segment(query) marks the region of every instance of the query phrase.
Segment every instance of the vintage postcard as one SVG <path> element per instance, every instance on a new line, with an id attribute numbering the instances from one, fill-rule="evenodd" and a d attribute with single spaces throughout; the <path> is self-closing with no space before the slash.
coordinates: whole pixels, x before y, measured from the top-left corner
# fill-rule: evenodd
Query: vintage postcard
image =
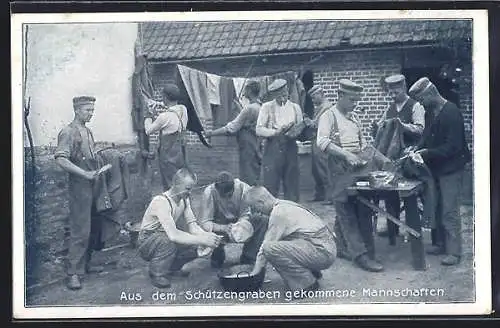
<path id="1" fill-rule="evenodd" d="M 51 14 L 12 14 L 13 234 L 13 309 L 15 318 L 78 318 L 348 315 L 489 314 L 491 309 L 490 232 L 488 12 L 477 10 L 415 11 L 301 11 Z"/>

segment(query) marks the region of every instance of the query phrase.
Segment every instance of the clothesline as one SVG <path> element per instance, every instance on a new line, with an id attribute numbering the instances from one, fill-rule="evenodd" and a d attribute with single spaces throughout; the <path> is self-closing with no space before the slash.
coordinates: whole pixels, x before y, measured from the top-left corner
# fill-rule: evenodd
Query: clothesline
<path id="1" fill-rule="evenodd" d="M 261 99 L 264 101 L 268 100 L 268 87 L 276 78 L 282 78 L 287 80 L 289 87 L 291 101 L 298 103 L 303 109 L 305 101 L 305 89 L 297 73 L 292 71 L 288 71 L 277 73 L 270 75 L 247 77 L 228 77 L 210 73 L 192 68 L 182 65 L 177 65 L 177 70 L 179 74 L 178 84 L 181 84 L 181 89 L 185 89 L 195 112 L 202 122 L 213 121 L 215 126 L 220 126 L 224 125 L 235 117 L 239 111 L 239 107 L 234 105 L 233 101 L 237 100 L 244 106 L 248 100 L 242 95 L 242 91 L 247 83 L 251 80 L 259 82 L 261 89 Z"/>

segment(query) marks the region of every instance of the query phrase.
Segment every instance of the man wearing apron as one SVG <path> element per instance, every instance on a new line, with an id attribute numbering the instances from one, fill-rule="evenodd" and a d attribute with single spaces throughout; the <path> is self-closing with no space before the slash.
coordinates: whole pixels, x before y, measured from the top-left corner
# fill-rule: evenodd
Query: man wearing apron
<path id="1" fill-rule="evenodd" d="M 193 260 L 198 256 L 196 246 L 201 246 L 215 248 L 220 244 L 221 237 L 211 232 L 207 232 L 198 225 L 192 210 L 189 195 L 197 180 L 195 175 L 184 167 L 175 173 L 172 180 L 172 187 L 165 192 L 154 197 L 146 210 L 142 220 L 138 241 L 138 250 L 140 255 L 144 260 L 149 262 L 149 274 L 152 284 L 159 288 L 166 288 L 170 286 L 170 276 L 184 276 L 188 274 L 181 271 L 183 265 Z M 188 231 L 181 230 L 180 227 L 187 226 Z"/>
<path id="2" fill-rule="evenodd" d="M 267 228 L 262 244 L 259 250 L 252 274 L 258 274 L 265 266 L 268 261 L 282 277 L 288 289 L 292 291 L 313 291 L 319 288 L 318 280 L 322 277 L 321 271 L 331 267 L 336 257 L 336 247 L 334 235 L 323 220 L 309 210 L 295 202 L 277 199 L 261 185 L 250 189 L 245 196 L 245 203 L 250 206 L 252 213 L 265 217 L 269 216 Z"/>
<path id="3" fill-rule="evenodd" d="M 244 244 L 240 260 L 240 264 L 248 264 L 254 262 L 265 232 L 265 226 L 267 223 L 262 220 L 256 220 L 250 214 L 250 210 L 243 202 L 244 194 L 249 190 L 250 186 L 244 182 L 234 177 L 228 172 L 223 171 L 218 174 L 216 181 L 205 188 L 202 198 L 200 209 L 200 224 L 206 231 L 210 231 L 224 235 L 225 241 L 231 241 L 231 229 L 234 224 L 243 220 L 247 220 L 252 225 L 254 233 L 252 237 Z M 211 263 L 213 267 L 221 267 L 225 260 L 224 244 L 220 246 L 212 252 Z"/>
<path id="4" fill-rule="evenodd" d="M 361 131 L 361 126 L 353 111 L 361 97 L 362 87 L 347 79 L 339 80 L 338 103 L 320 116 L 318 126 L 317 145 L 322 151 L 327 153 L 331 162 L 330 171 L 336 180 L 332 189 L 332 198 L 336 212 L 336 231 L 339 251 L 339 255 L 346 256 L 353 260 L 362 269 L 373 272 L 383 271 L 383 266 L 375 260 L 373 232 L 371 211 L 366 207 L 358 202 L 354 197 L 349 197 L 346 190 L 353 182 L 353 176 L 358 168 L 364 165 L 362 160 L 358 156 L 365 147 L 366 143 Z"/>
<path id="5" fill-rule="evenodd" d="M 420 139 L 425 125 L 425 111 L 422 105 L 410 98 L 407 94 L 407 88 L 405 76 L 401 75 L 393 75 L 386 78 L 385 82 L 389 95 L 393 101 L 388 108 L 379 122 L 374 124 L 374 129 L 377 130 L 386 122 L 394 119 L 399 121 L 403 129 L 404 146 L 409 147 L 414 147 Z M 398 195 L 394 193 L 384 199 L 387 212 L 396 218 L 400 218 L 400 206 L 401 202 Z M 398 235 L 399 227 L 387 219 L 387 231 L 381 231 L 379 235 L 384 236 L 388 234 L 392 236 Z M 397 158 L 392 158 L 393 161 L 405 155 L 402 152 Z M 395 241 L 391 240 L 392 245 Z"/>
<path id="6" fill-rule="evenodd" d="M 206 132 L 206 136 L 231 135 L 236 134 L 238 143 L 239 153 L 239 178 L 244 182 L 250 185 L 256 185 L 259 181 L 261 169 L 261 158 L 260 141 L 255 132 L 256 124 L 261 105 L 259 98 L 260 90 L 260 84 L 255 81 L 249 81 L 244 90 L 246 98 L 249 99 L 249 104 L 244 107 L 235 119 L 224 126 L 215 130 Z"/>
<path id="7" fill-rule="evenodd" d="M 94 186 L 98 176 L 98 165 L 92 132 L 85 125 L 93 118 L 95 98 L 88 96 L 73 97 L 74 120 L 60 131 L 58 135 L 58 144 L 54 156 L 57 164 L 65 171 L 69 173 L 69 248 L 67 258 L 67 272 L 68 276 L 67 287 L 72 290 L 81 289 L 81 278 L 85 273 L 96 272 L 101 272 L 104 268 L 90 265 L 91 254 L 97 245 L 101 222 L 96 212 Z"/>
<path id="8" fill-rule="evenodd" d="M 302 111 L 299 105 L 292 102 L 288 99 L 289 93 L 286 80 L 282 79 L 277 79 L 269 86 L 268 90 L 272 95 L 274 100 L 264 103 L 262 106 L 258 117 L 256 129 L 257 136 L 265 138 L 265 143 L 262 164 L 263 184 L 274 196 L 278 196 L 280 189 L 280 185 L 283 184 L 284 198 L 288 200 L 299 201 L 299 180 L 298 147 L 296 143 L 296 139 L 300 134 L 304 126 Z"/>
<path id="9" fill-rule="evenodd" d="M 172 178 L 176 171 L 185 166 L 184 141 L 184 134 L 187 126 L 188 116 L 186 106 L 177 103 L 180 98 L 180 92 L 178 88 L 175 84 L 167 84 L 163 91 L 163 96 L 164 106 L 161 106 L 161 112 L 154 121 L 149 117 L 145 119 L 145 133 L 150 136 L 160 130 L 159 138 L 158 153 L 159 167 L 162 180 L 163 189 L 166 190 L 170 188 L 172 184 Z"/>
<path id="10" fill-rule="evenodd" d="M 316 143 L 316 139 L 318 123 L 319 118 L 325 111 L 330 109 L 333 105 L 325 98 L 324 92 L 321 86 L 315 85 L 307 92 L 310 94 L 315 110 L 313 120 L 306 122 L 306 126 L 311 130 L 314 131 L 312 135 L 312 174 L 315 181 L 315 193 L 313 201 L 324 201 L 326 198 L 329 203 L 329 196 L 328 194 L 331 187 L 330 175 L 328 165 L 328 155 L 319 149 Z"/>
<path id="11" fill-rule="evenodd" d="M 461 199 L 462 182 L 465 166 L 472 158 L 471 154 L 466 141 L 463 115 L 457 106 L 441 96 L 435 85 L 426 77 L 416 81 L 409 91 L 410 96 L 421 103 L 425 109 L 426 126 L 421 140 L 416 147 L 417 151 L 412 156 L 418 154 L 428 167 L 436 181 L 438 196 L 438 212 L 436 216 L 436 228 L 432 232 L 433 246 L 427 252 L 434 255 L 447 255 L 441 260 L 442 265 L 450 266 L 459 264 L 462 254 L 462 233 L 460 209 Z"/>

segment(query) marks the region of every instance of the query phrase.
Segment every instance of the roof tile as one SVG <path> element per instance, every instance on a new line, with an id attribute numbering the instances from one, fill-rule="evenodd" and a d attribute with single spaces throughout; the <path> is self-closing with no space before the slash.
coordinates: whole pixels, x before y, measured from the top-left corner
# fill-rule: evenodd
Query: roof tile
<path id="1" fill-rule="evenodd" d="M 337 47 L 340 39 L 344 37 L 350 38 L 353 46 L 419 42 L 424 41 L 453 39 L 457 38 L 466 39 L 472 36 L 472 25 L 470 20 L 450 20 L 404 21 L 400 20 L 356 21 L 302 20 L 295 21 L 214 22 L 149 22 L 141 23 L 141 36 L 143 40 L 143 49 L 150 58 L 169 60 L 188 58 L 199 58 L 263 52 L 301 50 L 319 50 Z"/>

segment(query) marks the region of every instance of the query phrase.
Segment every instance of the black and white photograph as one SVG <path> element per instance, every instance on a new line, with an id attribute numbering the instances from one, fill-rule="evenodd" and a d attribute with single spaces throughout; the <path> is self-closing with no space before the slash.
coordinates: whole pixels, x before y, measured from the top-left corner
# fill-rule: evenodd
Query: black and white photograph
<path id="1" fill-rule="evenodd" d="M 28 14 L 12 14 L 13 260 L 14 318 L 72 318 L 342 315 L 490 314 L 491 306 L 489 127 L 488 39 L 488 14 L 483 10 L 305 11 Z"/>

